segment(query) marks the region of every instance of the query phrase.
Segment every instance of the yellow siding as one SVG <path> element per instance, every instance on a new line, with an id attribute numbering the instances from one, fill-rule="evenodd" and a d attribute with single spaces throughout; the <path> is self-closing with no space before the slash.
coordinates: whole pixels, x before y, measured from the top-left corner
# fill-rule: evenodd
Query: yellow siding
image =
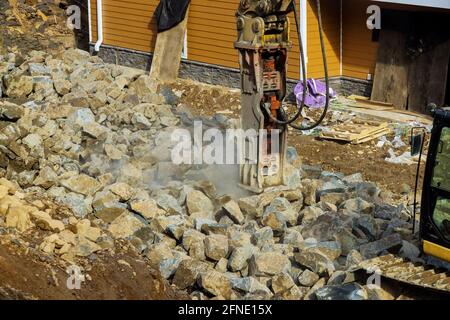
<path id="1" fill-rule="evenodd" d="M 154 17 L 154 11 L 160 0 L 103 0 L 103 44 L 147 52 L 153 52 L 156 39 L 156 26 Z M 96 0 L 91 0 L 91 9 L 92 41 L 97 41 L 97 15 Z"/>
<path id="2" fill-rule="evenodd" d="M 321 6 L 322 20 L 324 32 L 324 40 L 326 51 L 328 69 L 330 77 L 335 76 L 340 76 L 340 1 L 336 0 L 321 0 Z M 307 67 L 308 77 L 315 78 L 323 78 L 324 74 L 322 54 L 319 35 L 317 6 L 316 5 L 316 0 L 308 0 L 307 9 L 307 41 L 308 63 Z"/>
<path id="3" fill-rule="evenodd" d="M 239 4 L 240 0 L 222 0 L 218 1 L 202 0 L 192 0 L 190 5 L 187 34 L 188 52 L 188 59 L 194 61 L 219 65 L 234 68 L 238 68 L 238 53 L 234 46 L 234 42 L 237 36 L 236 27 L 236 19 L 235 14 Z M 288 67 L 288 76 L 292 78 L 299 78 L 299 67 L 300 63 L 299 59 L 298 38 L 296 34 L 296 29 L 294 24 L 293 15 L 291 15 L 291 37 L 294 46 L 289 54 Z"/>
<path id="4" fill-rule="evenodd" d="M 361 79 L 367 79 L 368 74 L 374 74 L 378 47 L 378 43 L 372 41 L 372 31 L 366 27 L 366 21 L 368 17 L 366 13 L 367 7 L 373 3 L 372 1 L 362 0 L 343 0 L 343 56 L 343 76 L 346 76 Z"/>

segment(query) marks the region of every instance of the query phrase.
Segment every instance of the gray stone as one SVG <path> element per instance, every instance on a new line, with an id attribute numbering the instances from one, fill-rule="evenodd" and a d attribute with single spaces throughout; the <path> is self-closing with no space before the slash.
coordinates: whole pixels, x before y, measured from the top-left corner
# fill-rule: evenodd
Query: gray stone
<path id="1" fill-rule="evenodd" d="M 366 201 L 361 198 L 353 198 L 355 199 L 350 199 L 346 200 L 341 204 L 339 208 L 361 214 L 372 214 L 374 210 L 374 205 Z"/>
<path id="2" fill-rule="evenodd" d="M 294 254 L 295 261 L 301 265 L 320 275 L 326 273 L 331 274 L 335 269 L 334 265 L 331 259 L 321 252 L 313 248 L 314 249 L 307 249 L 300 252 Z"/>
<path id="3" fill-rule="evenodd" d="M 378 236 L 380 231 L 378 225 L 376 221 L 372 216 L 368 215 L 362 215 L 355 220 L 355 226 L 362 230 L 369 240 L 373 241 L 377 239 Z"/>
<path id="4" fill-rule="evenodd" d="M 307 287 L 311 287 L 318 281 L 320 277 L 315 273 L 309 270 L 310 269 L 305 269 L 299 276 L 297 279 L 300 285 Z"/>
<path id="5" fill-rule="evenodd" d="M 83 195 L 71 192 L 61 196 L 57 197 L 57 201 L 69 207 L 73 212 L 76 217 L 82 218 L 86 216 L 88 214 L 92 212 L 92 208 L 89 200 L 84 197 Z"/>
<path id="6" fill-rule="evenodd" d="M 298 214 L 299 213 L 295 211 L 290 203 L 287 199 L 280 197 L 276 197 L 278 198 L 273 199 L 270 204 L 266 209 L 265 211 L 265 215 L 271 212 L 277 212 L 281 214 L 284 218 L 284 219 L 288 224 L 292 226 L 297 225 Z"/>
<path id="7" fill-rule="evenodd" d="M 228 216 L 236 223 L 238 224 L 242 224 L 243 223 L 245 218 L 240 209 L 238 203 L 233 200 L 230 200 L 223 205 L 223 208 Z"/>
<path id="8" fill-rule="evenodd" d="M 294 229 L 287 229 L 283 236 L 282 240 L 283 244 L 288 244 L 292 246 L 297 248 L 300 247 L 304 239 L 303 238 L 300 232 Z"/>
<path id="9" fill-rule="evenodd" d="M 246 245 L 241 247 L 236 247 L 232 252 L 230 257 L 228 261 L 228 268 L 232 271 L 236 272 L 241 270 L 247 267 L 249 259 L 253 256 L 252 255 L 258 251 L 254 246 L 250 245 Z"/>
<path id="10" fill-rule="evenodd" d="M 4 93 L 10 98 L 24 98 L 30 94 L 33 90 L 33 78 L 29 76 L 15 76 L 9 75 L 4 77 L 4 84 L 6 88 Z"/>
<path id="11" fill-rule="evenodd" d="M 264 296 L 269 297 L 273 295 L 269 288 L 263 284 L 259 282 L 256 278 L 252 277 L 245 277 L 241 278 L 235 278 L 231 279 L 232 286 L 233 288 L 246 293 L 258 294 L 262 294 Z"/>
<path id="12" fill-rule="evenodd" d="M 217 261 L 223 258 L 227 257 L 229 248 L 228 245 L 228 239 L 226 236 L 222 235 L 215 234 L 211 234 L 211 235 L 206 236 L 204 240 L 205 248 L 205 255 L 209 258 L 213 260 Z"/>
<path id="13" fill-rule="evenodd" d="M 397 207 L 387 204 L 377 204 L 375 207 L 374 213 L 374 217 L 386 220 L 390 220 L 399 215 L 399 211 Z"/>
<path id="14" fill-rule="evenodd" d="M 159 271 L 162 277 L 166 279 L 168 279 L 172 277 L 175 273 L 180 263 L 181 263 L 182 259 L 178 258 L 168 258 L 170 259 L 165 259 L 160 262 L 159 267 Z"/>
<path id="15" fill-rule="evenodd" d="M 368 259 L 378 256 L 377 255 L 385 250 L 390 250 L 396 252 L 401 248 L 403 244 L 402 239 L 400 235 L 396 233 L 394 233 L 379 240 L 365 244 L 360 246 L 360 251 L 363 256 Z"/>
<path id="16" fill-rule="evenodd" d="M 146 225 L 143 222 L 133 214 L 129 212 L 125 212 L 118 217 L 109 225 L 108 230 L 115 238 L 125 238 L 135 233 L 135 232 Z"/>
<path id="17" fill-rule="evenodd" d="M 200 275 L 198 282 L 199 286 L 209 293 L 217 297 L 221 297 L 227 299 L 231 299 L 233 294 L 231 282 L 226 276 L 219 272 L 215 270 L 208 270 Z"/>
<path id="18" fill-rule="evenodd" d="M 315 294 L 318 300 L 367 300 L 368 298 L 367 292 L 365 290 L 362 286 L 356 283 L 351 283 L 338 286 L 325 286 L 316 290 Z"/>
<path id="19" fill-rule="evenodd" d="M 156 203 L 164 210 L 172 214 L 182 213 L 182 209 L 175 198 L 169 194 L 164 192 L 160 192 L 159 194 L 158 192 L 156 199 Z"/>
<path id="20" fill-rule="evenodd" d="M 91 110 L 88 108 L 78 108 L 80 109 L 75 109 L 67 118 L 67 122 L 71 127 L 72 128 L 76 130 L 79 130 L 89 123 L 94 122 L 95 122 L 95 117 Z"/>
<path id="21" fill-rule="evenodd" d="M 254 245 L 260 248 L 264 245 L 267 244 L 272 244 L 273 242 L 273 232 L 272 228 L 268 227 L 264 227 L 256 231 L 252 236 L 251 240 Z"/>
<path id="22" fill-rule="evenodd" d="M 75 175 L 64 180 L 60 181 L 61 185 L 71 191 L 79 193 L 87 196 L 92 195 L 96 192 L 101 188 L 101 184 L 95 179 L 87 175 L 83 174 L 78 174 L 80 175 Z"/>
<path id="23" fill-rule="evenodd" d="M 131 120 L 133 125 L 135 125 L 137 128 L 142 130 L 146 130 L 151 128 L 151 124 L 149 120 L 143 115 L 140 113 L 134 113 Z"/>
<path id="24" fill-rule="evenodd" d="M 186 203 L 188 212 L 190 216 L 206 218 L 212 217 L 214 208 L 212 201 L 202 192 L 197 190 L 193 190 L 187 194 Z"/>
<path id="25" fill-rule="evenodd" d="M 204 262 L 199 261 L 192 259 L 187 259 L 182 261 L 181 261 L 174 275 L 173 282 L 177 287 L 181 289 L 185 289 L 194 285 L 197 281 L 200 275 L 200 273 L 205 272 L 210 268 L 208 264 Z"/>
<path id="26" fill-rule="evenodd" d="M 419 260 L 419 257 L 421 253 L 420 249 L 415 245 L 410 242 L 403 240 L 402 242 L 402 246 L 398 254 L 400 256 L 409 259 L 409 260 L 414 262 Z"/>
<path id="27" fill-rule="evenodd" d="M 271 284 L 272 290 L 275 294 L 279 294 L 288 290 L 295 286 L 295 284 L 289 273 L 285 272 L 275 275 L 271 280 Z"/>
<path id="28" fill-rule="evenodd" d="M 322 209 L 318 207 L 309 206 L 305 208 L 300 212 L 301 222 L 302 220 L 302 225 L 309 225 L 315 221 L 316 221 L 319 216 L 320 216 L 324 213 Z"/>
<path id="29" fill-rule="evenodd" d="M 250 260 L 249 269 L 249 274 L 253 276 L 273 276 L 285 271 L 289 271 L 291 264 L 287 256 L 277 252 L 266 252 L 254 254 Z"/>

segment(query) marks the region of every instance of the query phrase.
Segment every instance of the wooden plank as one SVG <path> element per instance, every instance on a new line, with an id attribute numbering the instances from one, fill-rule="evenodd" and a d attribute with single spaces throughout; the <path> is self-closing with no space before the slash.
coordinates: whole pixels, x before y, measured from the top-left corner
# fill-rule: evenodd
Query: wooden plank
<path id="1" fill-rule="evenodd" d="M 173 81 L 177 79 L 181 60 L 181 56 L 184 44 L 184 40 L 186 32 L 188 17 L 188 11 L 184 19 L 184 20 L 177 25 L 168 30 L 158 33 L 150 71 L 150 77 L 157 80 L 166 81 Z"/>
<path id="2" fill-rule="evenodd" d="M 371 135 L 360 139 L 357 139 L 351 142 L 353 144 L 359 144 L 370 141 L 390 133 L 391 130 L 388 128 L 386 128 L 381 131 L 377 133 Z"/>
<path id="3" fill-rule="evenodd" d="M 350 142 L 356 144 L 364 142 L 369 141 L 375 138 L 390 132 L 387 122 L 383 122 L 368 120 L 359 119 L 355 119 L 350 123 L 346 123 L 335 126 L 329 131 L 322 131 L 319 137 L 325 139 L 337 140 L 342 141 Z"/>
<path id="4" fill-rule="evenodd" d="M 405 47 L 406 45 L 406 35 L 400 32 L 392 30 L 382 29 L 380 32 L 380 43 L 375 71 L 371 100 L 390 102 L 397 108 L 406 109 L 408 96 L 407 92 L 408 82 L 408 65 Z"/>
<path id="5" fill-rule="evenodd" d="M 429 114 L 428 105 L 433 102 L 438 106 L 443 106 L 445 103 L 445 95 L 447 83 L 449 66 L 450 46 L 450 40 L 441 43 L 420 55 L 418 58 L 412 61 L 409 74 L 408 89 L 409 96 L 408 99 L 408 110 L 416 111 L 425 114 Z M 429 35 L 428 39 L 432 39 L 433 35 Z"/>

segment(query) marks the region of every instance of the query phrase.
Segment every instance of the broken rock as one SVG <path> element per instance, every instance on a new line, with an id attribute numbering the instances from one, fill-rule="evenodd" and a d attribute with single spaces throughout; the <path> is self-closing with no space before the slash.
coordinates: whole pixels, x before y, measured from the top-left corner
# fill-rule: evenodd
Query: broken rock
<path id="1" fill-rule="evenodd" d="M 118 217 L 112 222 L 108 228 L 108 231 L 116 238 L 125 238 L 135 233 L 136 231 L 145 226 L 143 222 L 130 212 L 125 212 Z"/>
<path id="2" fill-rule="evenodd" d="M 249 269 L 249 274 L 255 276 L 273 276 L 285 271 L 287 272 L 291 267 L 291 263 L 286 255 L 276 252 L 266 252 L 254 254 L 250 260 Z"/>
<path id="3" fill-rule="evenodd" d="M 226 236 L 218 234 L 212 234 L 207 236 L 204 240 L 205 250 L 205 255 L 209 258 L 213 260 L 218 261 L 222 258 L 227 257 L 228 253 L 228 239 Z"/>
<path id="4" fill-rule="evenodd" d="M 206 272 L 201 274 L 198 281 L 199 285 L 206 291 L 211 294 L 217 297 L 222 297 L 228 300 L 231 299 L 233 291 L 231 285 L 230 280 L 223 274 L 215 270 L 209 270 Z"/>

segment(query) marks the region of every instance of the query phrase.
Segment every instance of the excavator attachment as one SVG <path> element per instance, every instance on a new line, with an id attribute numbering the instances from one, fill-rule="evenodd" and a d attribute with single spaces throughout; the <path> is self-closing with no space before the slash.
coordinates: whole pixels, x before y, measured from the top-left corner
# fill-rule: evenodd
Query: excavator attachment
<path id="1" fill-rule="evenodd" d="M 287 126 L 273 121 L 270 116 L 281 121 L 279 109 L 286 94 L 286 78 L 287 52 L 291 45 L 289 38 L 289 20 L 286 15 L 289 11 L 290 0 L 273 1 L 247 0 L 242 0 L 237 13 L 237 24 L 238 38 L 234 45 L 239 52 L 239 58 L 241 77 L 241 127 L 246 133 L 250 130 L 256 134 L 256 146 L 253 139 L 245 138 L 243 149 L 245 153 L 243 158 L 244 162 L 240 166 L 240 185 L 256 193 L 262 192 L 265 188 L 284 184 L 283 178 L 285 157 Z M 249 151 L 257 148 L 257 155 L 255 160 L 250 156 Z"/>

